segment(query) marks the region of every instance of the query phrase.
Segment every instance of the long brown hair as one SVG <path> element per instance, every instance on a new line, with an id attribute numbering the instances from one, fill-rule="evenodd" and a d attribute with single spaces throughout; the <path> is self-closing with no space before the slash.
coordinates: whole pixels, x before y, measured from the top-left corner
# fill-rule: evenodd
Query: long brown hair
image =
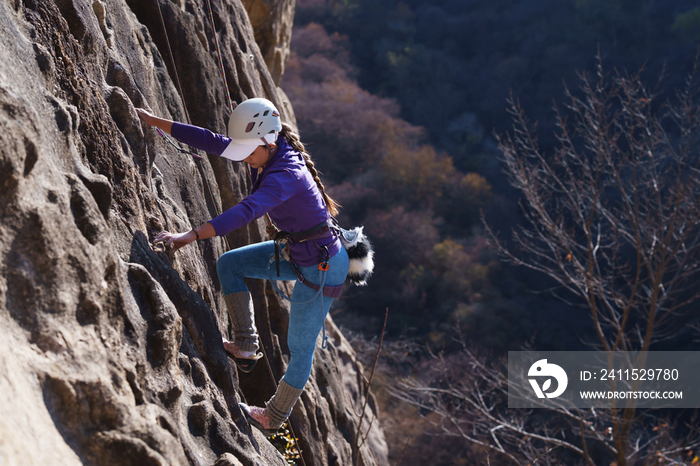
<path id="1" fill-rule="evenodd" d="M 294 131 L 292 127 L 286 123 L 282 123 L 282 129 L 280 133 L 291 146 L 303 156 L 307 168 L 311 174 L 323 198 L 329 212 L 333 216 L 338 215 L 341 206 L 329 196 L 326 194 L 324 186 L 320 180 L 319 173 L 315 167 L 315 165 L 300 139 L 298 134 Z"/>

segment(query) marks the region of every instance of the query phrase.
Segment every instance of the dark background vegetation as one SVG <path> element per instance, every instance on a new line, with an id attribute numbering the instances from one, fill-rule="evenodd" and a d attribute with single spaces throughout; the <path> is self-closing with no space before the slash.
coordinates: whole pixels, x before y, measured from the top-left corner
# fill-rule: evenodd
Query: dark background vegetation
<path id="1" fill-rule="evenodd" d="M 652 87 L 666 69 L 663 87 L 670 91 L 683 84 L 693 62 L 700 39 L 700 7 L 692 0 L 463 0 L 459 1 L 383 0 L 298 0 L 291 56 L 282 84 L 296 109 L 301 135 L 324 174 L 330 192 L 344 207 L 339 219 L 344 226 L 364 225 L 376 248 L 376 272 L 367 288 L 351 288 L 334 308 L 336 321 L 353 330 L 374 334 L 379 330 L 384 308 L 389 307 L 388 337 L 427 341 L 436 348 L 451 348 L 453 329 L 460 328 L 474 345 L 499 353 L 529 344 L 539 350 L 583 349 L 594 339 L 586 312 L 571 307 L 546 292 L 552 285 L 543 277 L 502 264 L 489 248 L 482 232 L 481 210 L 492 228 L 508 238 L 513 225 L 521 220 L 518 198 L 501 170 L 493 134 L 508 131 L 513 122 L 506 112 L 509 95 L 519 101 L 530 120 L 537 123 L 540 143 L 545 150 L 555 143 L 553 102 L 563 103 L 565 85 L 576 91 L 579 73 L 594 73 L 598 52 L 610 73 L 640 70 Z M 693 340 L 681 337 L 675 344 L 687 347 Z"/>
<path id="2" fill-rule="evenodd" d="M 547 277 L 502 263 L 487 243 L 480 214 L 504 240 L 522 219 L 518 192 L 511 188 L 501 166 L 494 136 L 511 130 L 513 122 L 507 111 L 509 96 L 520 103 L 531 122 L 537 125 L 540 146 L 547 152 L 556 144 L 554 102 L 563 107 L 566 86 L 576 95 L 581 73 L 595 76 L 597 55 L 610 74 L 642 71 L 642 79 L 653 88 L 664 75 L 659 102 L 683 84 L 694 63 L 700 41 L 700 6 L 693 0 L 434 0 L 298 0 L 291 56 L 281 84 L 294 105 L 302 138 L 324 175 L 330 194 L 344 206 L 339 219 L 344 226 L 364 225 L 376 249 L 376 271 L 367 288 L 349 288 L 333 309 L 334 317 L 353 338 L 353 344 L 370 365 L 376 346 L 366 340 L 380 331 L 385 307 L 390 310 L 384 351 L 374 384 L 384 415 L 382 421 L 390 447 L 392 464 L 484 464 L 485 453 L 459 440 L 436 436 L 440 428 L 431 427 L 431 415 L 401 404 L 380 389 L 402 375 L 429 373 L 433 364 L 418 348 L 445 351 L 458 367 L 459 353 L 454 338 L 458 331 L 479 354 L 503 358 L 508 350 L 587 350 L 596 341 L 589 311 L 556 298 Z M 697 331 L 680 328 L 676 337 L 654 347 L 658 350 L 697 350 Z"/>

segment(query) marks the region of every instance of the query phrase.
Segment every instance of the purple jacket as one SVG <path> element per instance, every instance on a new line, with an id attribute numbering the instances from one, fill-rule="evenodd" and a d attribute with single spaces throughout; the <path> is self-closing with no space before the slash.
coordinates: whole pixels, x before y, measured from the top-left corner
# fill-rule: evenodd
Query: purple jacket
<path id="1" fill-rule="evenodd" d="M 259 175 L 256 170 L 252 171 L 252 192 L 238 204 L 210 221 L 218 236 L 222 236 L 268 213 L 270 217 L 281 231 L 300 232 L 311 228 L 327 220 L 329 216 L 321 194 L 301 155 L 280 136 L 277 140 L 278 149 Z M 171 131 L 172 136 L 185 143 L 209 153 L 221 155 L 231 139 L 202 128 L 175 122 Z M 305 243 L 298 243 L 289 245 L 293 262 L 299 266 L 307 267 L 319 264 L 319 251 L 312 241 Z M 315 241 L 318 246 L 327 246 L 331 257 L 338 253 L 342 246 L 335 233 Z"/>

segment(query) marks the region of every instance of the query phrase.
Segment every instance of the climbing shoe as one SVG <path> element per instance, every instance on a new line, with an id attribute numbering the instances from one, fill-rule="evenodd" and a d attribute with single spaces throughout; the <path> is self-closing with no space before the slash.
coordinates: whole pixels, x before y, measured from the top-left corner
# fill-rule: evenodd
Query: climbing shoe
<path id="1" fill-rule="evenodd" d="M 275 428 L 271 427 L 271 422 L 268 414 L 265 408 L 262 408 L 253 406 L 249 406 L 244 403 L 239 403 L 239 405 L 250 425 L 254 426 L 262 432 L 266 436 L 272 436 L 280 427 Z"/>
<path id="2" fill-rule="evenodd" d="M 234 342 L 223 339 L 224 348 L 229 356 L 234 360 L 238 369 L 248 374 L 255 367 L 257 360 L 263 357 L 263 353 L 253 353 L 247 354 L 241 351 Z"/>

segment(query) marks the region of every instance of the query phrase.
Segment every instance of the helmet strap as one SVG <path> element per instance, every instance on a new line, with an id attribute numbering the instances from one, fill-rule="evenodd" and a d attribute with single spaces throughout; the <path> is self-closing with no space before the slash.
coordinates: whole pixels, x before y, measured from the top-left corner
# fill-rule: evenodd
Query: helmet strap
<path id="1" fill-rule="evenodd" d="M 267 150 L 269 155 L 268 159 L 265 163 L 265 165 L 267 164 L 272 157 L 274 153 L 274 150 L 272 146 L 268 143 L 264 137 L 262 138 L 260 138 L 263 143 L 263 144 Z"/>
<path id="2" fill-rule="evenodd" d="M 268 143 L 264 137 L 260 138 L 263 144 L 266 148 L 267 149 L 271 159 L 271 156 L 272 158 L 274 152 L 274 148 Z"/>

